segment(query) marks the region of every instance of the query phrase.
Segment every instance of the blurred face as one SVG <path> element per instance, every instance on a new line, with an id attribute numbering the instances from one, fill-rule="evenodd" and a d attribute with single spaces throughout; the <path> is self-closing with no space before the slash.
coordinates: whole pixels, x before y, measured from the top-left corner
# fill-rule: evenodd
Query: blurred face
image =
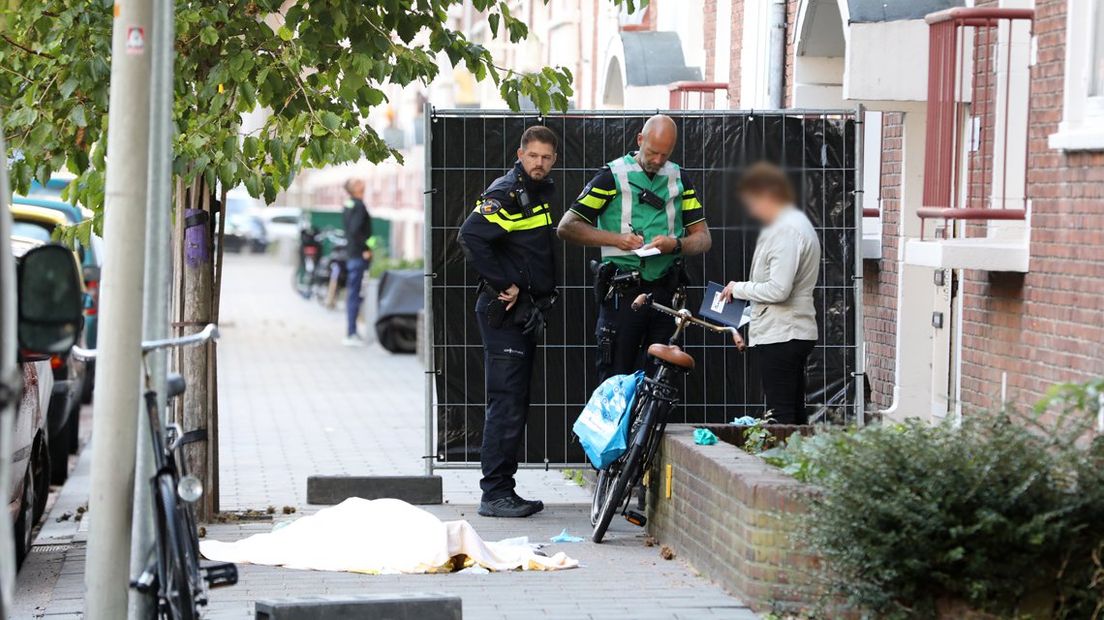
<path id="1" fill-rule="evenodd" d="M 557 155 L 553 146 L 538 140 L 532 140 L 527 144 L 518 150 L 517 155 L 527 175 L 534 181 L 540 181 L 547 177 L 557 159 Z"/>
<path id="2" fill-rule="evenodd" d="M 365 186 L 365 181 L 358 179 L 349 183 L 349 193 L 352 198 L 359 199 L 363 197 Z"/>
<path id="3" fill-rule="evenodd" d="M 669 159 L 673 152 L 677 141 L 677 133 L 669 130 L 662 130 L 639 134 L 637 139 L 639 148 L 637 158 L 638 162 L 645 172 L 653 175 L 659 172 Z"/>
<path id="4" fill-rule="evenodd" d="M 774 221 L 786 205 L 780 201 L 770 193 L 762 192 L 746 192 L 740 196 L 747 211 L 751 217 L 762 224 L 767 225 Z"/>

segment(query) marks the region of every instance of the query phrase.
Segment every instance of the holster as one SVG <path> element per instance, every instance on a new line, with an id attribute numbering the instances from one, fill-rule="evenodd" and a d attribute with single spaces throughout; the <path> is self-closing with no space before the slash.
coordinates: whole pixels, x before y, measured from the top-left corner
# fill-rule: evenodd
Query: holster
<path id="1" fill-rule="evenodd" d="M 616 270 L 616 266 L 611 263 L 601 263 L 596 267 L 594 292 L 596 304 L 602 305 L 609 296 L 612 278 Z"/>

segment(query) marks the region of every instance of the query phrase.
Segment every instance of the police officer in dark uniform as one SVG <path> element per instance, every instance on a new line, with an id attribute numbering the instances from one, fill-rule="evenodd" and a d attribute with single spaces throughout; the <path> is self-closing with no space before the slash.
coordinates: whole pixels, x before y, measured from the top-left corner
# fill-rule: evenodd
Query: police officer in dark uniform
<path id="1" fill-rule="evenodd" d="M 489 185 L 460 229 L 459 240 L 472 267 L 482 276 L 475 311 L 483 342 L 486 383 L 486 413 L 481 452 L 482 470 L 480 515 L 498 517 L 527 517 L 543 509 L 543 502 L 522 499 L 516 494 L 514 477 L 529 406 L 529 389 L 537 341 L 544 329 L 545 315 L 556 299 L 556 288 L 552 222 L 550 204 L 555 187 L 548 175 L 557 158 L 558 137 L 546 127 L 534 126 L 524 131 L 513 169 Z"/>
<path id="2" fill-rule="evenodd" d="M 711 246 L 711 238 L 697 193 L 682 169 L 669 160 L 677 142 L 677 127 L 671 118 L 657 114 L 647 121 L 637 139 L 639 150 L 611 161 L 593 178 L 563 217 L 558 228 L 559 237 L 574 244 L 602 247 L 602 261 L 597 267 L 595 288 L 599 311 L 596 333 L 598 343 L 597 368 L 600 382 L 615 374 L 627 374 L 645 367 L 647 346 L 656 343 L 666 344 L 676 327 L 670 317 L 658 313 L 632 311 L 631 302 L 640 293 L 652 294 L 659 303 L 668 304 L 685 283 L 680 257 L 705 253 Z M 638 250 L 645 250 L 646 256 L 637 255 Z"/>

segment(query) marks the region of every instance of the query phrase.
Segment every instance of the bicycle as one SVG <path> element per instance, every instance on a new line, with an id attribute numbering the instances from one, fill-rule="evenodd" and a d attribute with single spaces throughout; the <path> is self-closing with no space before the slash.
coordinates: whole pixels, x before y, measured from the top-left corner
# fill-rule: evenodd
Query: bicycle
<path id="1" fill-rule="evenodd" d="M 666 345 L 656 343 L 648 347 L 648 354 L 658 362 L 652 375 L 643 378 L 630 413 L 632 415 L 627 449 L 621 457 L 599 472 L 591 505 L 592 541 L 600 544 L 615 514 L 619 512 L 631 523 L 638 526 L 646 525 L 646 516 L 629 508 L 632 490 L 641 482 L 644 472 L 648 471 L 666 427 L 668 416 L 678 403 L 679 395 L 677 380 L 695 368 L 695 359 L 675 344 L 689 324 L 694 324 L 714 332 L 730 334 L 738 345 L 741 341 L 735 327 L 717 325 L 695 317 L 685 308 L 674 309 L 654 302 L 650 294 L 640 294 L 632 303 L 633 311 L 639 311 L 648 307 L 672 316 L 677 328 Z M 682 295 L 676 295 L 674 306 L 682 306 Z"/>
<path id="2" fill-rule="evenodd" d="M 192 505 L 202 497 L 202 483 L 186 471 L 185 462 L 180 453 L 181 446 L 206 438 L 203 431 L 183 432 L 179 425 L 171 423 L 162 428 L 157 403 L 158 399 L 145 358 L 146 354 L 156 350 L 204 344 L 219 337 L 217 327 L 210 323 L 200 332 L 189 336 L 142 342 L 145 405 L 155 462 L 154 474 L 150 479 L 155 520 L 156 542 L 150 551 L 151 560 L 147 567 L 130 585 L 142 594 L 156 594 L 158 618 L 175 620 L 194 620 L 207 602 L 207 589 L 237 584 L 237 566 L 229 563 L 210 563 L 201 566 L 199 559 L 198 536 Z M 186 384 L 182 375 L 170 373 L 167 382 L 167 397 L 169 401 L 185 392 Z M 73 354 L 82 359 L 95 359 L 96 351 L 73 347 Z"/>

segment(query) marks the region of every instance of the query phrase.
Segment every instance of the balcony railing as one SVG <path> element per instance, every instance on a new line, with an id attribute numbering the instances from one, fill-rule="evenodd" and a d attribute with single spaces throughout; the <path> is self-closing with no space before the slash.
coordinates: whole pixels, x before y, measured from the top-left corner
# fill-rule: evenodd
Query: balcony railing
<path id="1" fill-rule="evenodd" d="M 669 84 L 669 109 L 674 110 L 701 109 L 715 109 L 722 96 L 717 93 L 727 93 L 728 84 L 721 82 L 689 81 L 680 81 Z"/>
<path id="2" fill-rule="evenodd" d="M 1026 216 L 1026 191 L 1013 189 L 1014 198 L 1009 196 L 1009 175 L 1026 174 L 1027 92 L 1023 92 L 1022 101 L 1014 100 L 1013 82 L 1027 71 L 1028 59 L 1023 47 L 1031 38 L 1034 14 L 1032 9 L 982 8 L 954 8 L 929 15 L 929 78 L 923 205 L 917 210 L 920 219 L 969 220 L 1024 220 Z M 1023 151 L 1010 158 L 1010 141 Z M 1024 178 L 1018 178 L 1014 184 L 1022 186 Z M 1013 171 L 1009 163 L 1017 164 Z M 1022 157 L 1023 167 L 1017 166 Z"/>

